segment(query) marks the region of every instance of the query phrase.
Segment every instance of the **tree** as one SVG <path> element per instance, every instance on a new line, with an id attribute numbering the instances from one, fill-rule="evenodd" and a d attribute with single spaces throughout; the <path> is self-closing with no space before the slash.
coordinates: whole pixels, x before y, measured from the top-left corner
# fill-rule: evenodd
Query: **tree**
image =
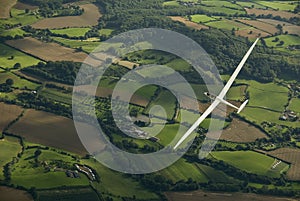
<path id="1" fill-rule="evenodd" d="M 12 86 L 14 83 L 14 81 L 10 78 L 9 77 L 6 81 L 6 84 L 10 86 Z"/>
<path id="2" fill-rule="evenodd" d="M 15 63 L 13 67 L 14 69 L 18 69 L 21 68 L 21 64 L 19 63 Z"/>
<path id="3" fill-rule="evenodd" d="M 26 7 L 25 12 L 26 14 L 30 12 L 31 11 L 27 8 Z"/>
<path id="4" fill-rule="evenodd" d="M 34 154 L 35 158 L 36 158 L 42 153 L 40 149 L 37 149 Z"/>

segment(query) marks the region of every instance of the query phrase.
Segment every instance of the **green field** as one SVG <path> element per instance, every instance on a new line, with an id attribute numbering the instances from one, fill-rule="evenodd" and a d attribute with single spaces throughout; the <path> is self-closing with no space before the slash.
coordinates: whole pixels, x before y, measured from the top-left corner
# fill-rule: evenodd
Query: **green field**
<path id="1" fill-rule="evenodd" d="M 221 13 L 224 14 L 228 15 L 241 14 L 245 14 L 245 12 L 242 7 L 236 4 L 234 4 L 228 1 L 201 1 L 201 4 L 205 5 L 203 6 L 199 6 L 199 7 L 207 12 L 217 14 Z"/>
<path id="2" fill-rule="evenodd" d="M 114 30 L 112 29 L 100 29 L 99 32 L 100 35 L 110 36 Z"/>
<path id="3" fill-rule="evenodd" d="M 293 4 L 291 4 L 291 1 L 256 1 L 256 3 L 257 3 L 264 6 L 277 10 L 278 8 L 278 10 L 289 11 L 293 11 L 295 8 L 297 4 L 295 3 L 297 2 L 293 2 Z"/>
<path id="4" fill-rule="evenodd" d="M 8 162 L 12 161 L 13 158 L 16 157 L 19 152 L 21 152 L 21 147 L 20 143 L 18 139 L 13 137 L 5 136 L 5 138 L 1 140 L 0 141 L 0 180 L 4 179 L 3 170 L 3 166 L 5 166 Z"/>
<path id="5" fill-rule="evenodd" d="M 205 174 L 200 171 L 196 164 L 190 163 L 188 162 L 184 159 L 180 159 L 167 168 L 158 173 L 169 179 L 174 183 L 175 183 L 182 180 L 186 181 L 190 178 L 191 178 L 195 181 L 199 182 L 200 183 L 207 183 L 209 180 Z"/>
<path id="6" fill-rule="evenodd" d="M 41 95 L 45 97 L 53 100 L 56 101 L 68 104 L 71 104 L 72 102 L 72 95 L 71 91 L 70 93 L 65 93 L 61 91 L 55 89 L 51 89 L 48 88 L 44 89 L 40 92 L 40 96 Z"/>
<path id="7" fill-rule="evenodd" d="M 143 199 L 147 200 L 154 199 L 158 199 L 158 196 L 156 194 L 145 189 L 136 181 L 135 181 L 128 177 L 120 173 L 111 170 L 105 167 L 98 162 L 97 162 L 93 160 L 83 160 L 82 162 L 87 165 L 91 167 L 97 171 L 101 178 L 101 182 L 99 183 L 93 182 L 93 186 L 100 192 L 106 194 L 104 195 L 111 194 L 112 194 L 114 199 L 119 199 L 116 197 L 120 196 L 125 197 L 132 197 L 134 194 L 136 197 L 136 199 Z"/>
<path id="8" fill-rule="evenodd" d="M 21 52 L 6 45 L 0 43 L 0 66 L 3 68 L 13 68 L 16 63 L 20 63 L 22 68 L 25 67 L 32 66 L 30 65 L 35 65 L 41 61 L 37 59 Z"/>
<path id="9" fill-rule="evenodd" d="M 230 100 L 242 101 L 244 99 L 246 87 L 248 86 L 244 85 L 241 85 L 239 86 L 235 86 L 231 87 L 227 94 L 226 93 L 226 97 L 229 101 Z"/>
<path id="10" fill-rule="evenodd" d="M 73 48 L 77 48 L 82 47 L 83 50 L 90 53 L 91 52 L 100 45 L 100 42 L 92 41 L 74 40 L 70 39 L 66 39 L 58 37 L 52 37 L 54 41 L 56 41 L 63 44 L 64 45 Z"/>
<path id="11" fill-rule="evenodd" d="M 196 23 L 205 23 L 207 22 L 216 20 L 215 18 L 207 16 L 208 15 L 203 15 L 198 14 L 194 15 L 191 15 L 191 21 L 195 22 Z"/>
<path id="12" fill-rule="evenodd" d="M 33 24 L 33 23 L 38 21 L 42 19 L 43 18 L 33 15 L 35 14 L 29 13 L 25 13 L 25 10 L 20 10 L 12 8 L 11 11 L 12 18 L 7 19 L 3 20 L 0 20 L 0 25 L 5 24 L 17 24 L 21 23 L 23 26 Z"/>
<path id="13" fill-rule="evenodd" d="M 239 30 L 246 29 L 250 29 L 251 27 L 238 22 L 232 21 L 234 20 L 223 19 L 222 20 L 216 21 L 205 23 L 205 25 L 216 28 L 221 29 L 227 30 L 231 31 L 233 28 L 237 30 L 238 28 Z"/>
<path id="14" fill-rule="evenodd" d="M 282 172 L 283 171 L 287 170 L 288 164 L 283 163 L 277 167 L 273 169 L 272 167 L 275 163 L 275 159 L 271 157 L 255 152 L 251 151 L 236 151 L 232 152 L 228 151 L 221 151 L 217 152 L 212 152 L 211 155 L 215 158 L 219 160 L 223 160 L 223 161 L 240 169 L 247 172 L 272 177 L 276 177 L 276 178 L 280 177 L 280 176 Z"/>
<path id="15" fill-rule="evenodd" d="M 55 200 L 64 201 L 83 201 L 81 200 L 88 201 L 100 201 L 96 192 L 90 188 L 73 188 L 75 189 L 55 190 L 57 191 L 46 190 L 38 191 L 38 197 L 37 201 L 51 201 Z"/>
<path id="16" fill-rule="evenodd" d="M 226 183 L 230 183 L 234 182 L 234 179 L 228 176 L 224 173 L 221 171 L 215 169 L 209 166 L 204 165 L 200 164 L 196 164 L 196 165 L 201 172 L 209 179 L 209 181 L 215 182 Z"/>
<path id="17" fill-rule="evenodd" d="M 277 48 L 287 47 L 291 45 L 300 45 L 300 38 L 299 36 L 289 35 L 277 35 L 279 36 L 270 37 L 265 39 L 265 41 L 268 47 L 279 47 Z M 281 45 L 280 46 L 280 41 L 281 41 L 285 42 Z M 279 40 L 276 42 L 275 43 L 277 37 Z"/>
<path id="18" fill-rule="evenodd" d="M 166 64 L 165 65 L 170 67 L 176 71 L 187 71 L 191 69 L 190 63 L 189 65 L 186 61 L 185 61 L 182 59 L 175 59 L 171 61 Z"/>
<path id="19" fill-rule="evenodd" d="M 23 36 L 26 32 L 19 28 L 13 28 L 15 29 L 3 30 L 4 31 L 0 32 L 0 35 L 6 37 L 4 36 L 9 36 L 14 37 L 18 35 L 19 36 Z"/>
<path id="20" fill-rule="evenodd" d="M 12 73 L 8 72 L 9 73 L 0 73 L 0 83 L 6 83 L 4 82 L 8 79 L 12 79 L 14 82 L 13 87 L 17 88 L 22 89 L 26 88 L 32 90 L 36 90 L 40 85 L 37 84 L 29 81 L 25 79 L 19 77 Z"/>
<path id="21" fill-rule="evenodd" d="M 289 108 L 288 106 L 289 109 L 298 113 L 300 113 L 300 99 L 298 98 L 293 98 L 290 103 Z"/>
<path id="22" fill-rule="evenodd" d="M 163 6 L 179 6 L 181 5 L 177 2 L 179 1 L 174 1 L 176 0 L 172 1 L 167 1 L 163 3 Z"/>
<path id="23" fill-rule="evenodd" d="M 64 29 L 55 29 L 49 30 L 53 33 L 61 35 L 66 35 L 70 37 L 76 37 L 85 36 L 85 34 L 91 29 L 89 28 L 68 28 Z"/>
<path id="24" fill-rule="evenodd" d="M 45 188 L 54 188 L 64 186 L 88 186 L 89 182 L 88 178 L 83 174 L 80 173 L 80 178 L 71 178 L 67 177 L 65 171 L 55 171 L 52 164 L 56 161 L 60 161 L 64 164 L 68 164 L 68 166 L 73 167 L 73 165 L 76 161 L 69 156 L 53 153 L 53 151 L 43 150 L 38 161 L 39 165 L 37 167 L 34 157 L 34 153 L 37 149 L 28 149 L 24 151 L 24 152 L 21 158 L 18 163 L 14 164 L 12 172 L 11 180 L 11 184 L 23 186 L 26 188 L 35 187 L 38 189 Z M 45 165 L 40 165 L 45 161 L 51 166 L 50 171 L 46 171 Z"/>
<path id="25" fill-rule="evenodd" d="M 174 117 L 176 110 L 176 97 L 170 92 L 171 91 L 163 90 L 154 101 L 151 102 L 147 107 L 145 111 L 146 114 L 148 114 L 151 108 L 156 105 L 159 105 L 165 109 L 166 118 L 170 120 Z M 161 110 L 154 114 L 159 117 L 163 117 L 164 116 L 164 112 Z"/>
<path id="26" fill-rule="evenodd" d="M 252 7 L 254 8 L 263 9 L 267 7 L 261 5 L 254 2 L 248 1 L 238 1 L 237 4 L 242 6 L 243 7 L 253 8 Z"/>

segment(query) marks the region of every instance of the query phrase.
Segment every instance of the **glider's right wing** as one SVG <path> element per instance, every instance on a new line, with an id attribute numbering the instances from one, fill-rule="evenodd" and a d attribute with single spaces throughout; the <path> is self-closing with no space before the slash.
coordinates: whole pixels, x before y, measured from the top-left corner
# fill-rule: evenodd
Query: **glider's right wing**
<path id="1" fill-rule="evenodd" d="M 220 100 L 216 99 L 215 99 L 213 103 L 210 106 L 200 117 L 189 129 L 178 142 L 175 146 L 174 149 L 176 149 L 190 134 L 203 122 L 206 117 L 210 115 L 213 110 L 217 107 L 220 102 Z"/>

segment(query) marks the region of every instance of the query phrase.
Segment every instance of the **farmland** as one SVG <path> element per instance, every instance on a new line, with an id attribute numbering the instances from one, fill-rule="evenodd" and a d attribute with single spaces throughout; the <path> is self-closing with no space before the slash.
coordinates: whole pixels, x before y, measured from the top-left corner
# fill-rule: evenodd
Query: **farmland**
<path id="1" fill-rule="evenodd" d="M 167 198 L 172 201 L 183 201 L 181 200 L 197 201 L 205 199 L 207 201 L 220 201 L 218 200 L 227 201 L 235 201 L 246 200 L 265 201 L 273 200 L 282 201 L 298 201 L 295 199 L 281 197 L 281 198 L 271 196 L 267 196 L 247 193 L 248 194 L 238 193 L 221 193 L 211 192 L 199 191 L 195 191 L 193 192 L 170 192 L 166 193 Z"/>
<path id="2" fill-rule="evenodd" d="M 280 36 L 276 36 L 268 38 L 265 39 L 267 46 L 272 47 L 287 47 L 291 45 L 300 45 L 300 38 L 296 36 L 290 35 L 278 35 Z M 283 41 L 282 45 L 281 42 L 281 41 Z M 279 39 L 276 39 L 277 38 Z"/>
<path id="3" fill-rule="evenodd" d="M 17 1 L 15 0 L 4 0 L 0 2 L 0 19 L 3 18 L 9 18 L 10 16 L 10 10 L 14 4 L 16 4 Z"/>
<path id="4" fill-rule="evenodd" d="M 276 2 L 264 1 L 256 1 L 257 3 L 267 7 L 272 8 L 276 10 L 291 11 L 293 11 L 295 9 L 296 5 L 295 1 L 294 3 L 288 2 L 278 2 L 274 1 Z"/>
<path id="5" fill-rule="evenodd" d="M 300 113 L 300 99 L 298 98 L 293 98 L 290 103 L 288 107 L 290 110 Z"/>
<path id="6" fill-rule="evenodd" d="M 205 23 L 207 22 L 216 20 L 215 18 L 207 16 L 208 15 L 201 15 L 197 14 L 195 15 L 191 15 L 191 21 L 195 22 L 196 23 Z"/>
<path id="7" fill-rule="evenodd" d="M 245 8 L 246 12 L 251 15 L 252 14 L 254 14 L 258 16 L 259 15 L 265 15 L 272 14 L 274 16 L 279 16 L 283 18 L 287 18 L 288 19 L 293 17 L 297 17 L 299 15 L 290 12 L 284 11 L 267 10 L 259 9 L 255 8 L 251 9 Z"/>
<path id="8" fill-rule="evenodd" d="M 82 155 L 84 155 L 86 152 L 81 143 L 78 137 L 75 129 L 72 120 L 67 118 L 40 111 L 32 110 L 27 110 L 22 118 L 15 124 L 11 127 L 8 132 L 13 133 L 19 135 L 23 137 L 28 141 L 62 149 Z"/>
<path id="9" fill-rule="evenodd" d="M 6 103 L 0 103 L 0 109 L 2 116 L 1 114 L 0 129 L 0 133 L 2 133 L 3 129 L 5 129 L 8 125 L 11 122 L 17 118 L 22 112 L 22 108 L 18 106 L 5 104 Z"/>
<path id="10" fill-rule="evenodd" d="M 97 6 L 93 4 L 85 4 L 79 6 L 84 9 L 84 13 L 80 16 L 69 16 L 63 17 L 47 18 L 33 24 L 33 28 L 42 29 L 54 29 L 58 28 L 75 27 L 87 27 L 97 25 L 98 20 L 101 16 L 101 15 Z"/>
<path id="11" fill-rule="evenodd" d="M 64 34 L 70 37 L 75 37 L 84 36 L 86 32 L 87 32 L 91 29 L 89 28 L 69 28 L 65 29 L 55 29 L 49 30 L 53 33 L 61 35 L 65 35 Z"/>
<path id="12" fill-rule="evenodd" d="M 277 33 L 279 30 L 273 25 L 269 24 L 256 20 L 239 20 L 240 22 L 254 27 L 258 29 L 273 35 Z"/>
<path id="13" fill-rule="evenodd" d="M 84 61 L 87 56 L 88 55 L 82 52 L 76 52 L 76 50 L 61 46 L 55 43 L 45 43 L 33 38 L 25 38 L 23 39 L 6 41 L 7 44 L 22 51 L 27 53 L 28 54 L 33 55 L 38 58 L 45 61 L 69 61 L 80 62 Z"/>
<path id="14" fill-rule="evenodd" d="M 262 131 L 251 125 L 243 121 L 237 119 L 233 119 L 233 120 L 227 128 L 223 130 L 222 134 L 220 139 L 223 140 L 234 142 L 252 142 L 260 138 L 265 138 L 267 137 Z"/>
<path id="15" fill-rule="evenodd" d="M 35 168 L 33 168 L 35 163 L 35 158 L 34 154 L 37 149 L 32 149 L 26 149 L 18 163 L 14 164 L 14 168 L 12 172 L 11 181 L 12 185 L 13 184 L 21 185 L 27 188 L 33 187 L 40 188 L 53 188 L 63 186 L 88 186 L 89 182 L 88 178 L 83 174 L 80 173 L 80 178 L 73 178 L 67 177 L 65 171 L 61 171 L 57 170 L 51 168 L 49 172 L 45 166 L 38 164 L 35 165 Z M 71 156 L 65 156 L 57 153 L 53 158 L 53 151 L 42 150 L 39 159 L 40 163 L 45 163 L 42 157 L 47 158 L 46 164 L 52 164 L 58 165 L 54 162 L 59 160 L 63 161 L 64 167 L 73 167 L 73 163 L 76 162 Z M 37 181 L 33 184 L 32 181 Z"/>
<path id="16" fill-rule="evenodd" d="M 19 190 L 12 188 L 1 186 L 0 187 L 1 200 L 4 201 L 21 201 L 19 200 L 26 201 L 33 201 L 33 199 L 30 194 L 25 191 L 21 190 Z"/>
<path id="17" fill-rule="evenodd" d="M 0 169 L 1 173 L 0 176 L 0 180 L 2 180 L 4 179 L 3 170 L 3 166 L 4 166 L 11 161 L 13 157 L 17 157 L 17 154 L 21 152 L 21 146 L 19 140 L 16 138 L 5 136 L 5 138 L 0 140 Z"/>
<path id="18" fill-rule="evenodd" d="M 291 163 L 291 166 L 287 173 L 287 177 L 291 180 L 300 180 L 300 151 L 299 149 L 285 148 L 281 148 L 273 151 L 267 152 L 270 155 L 278 158 Z"/>
<path id="19" fill-rule="evenodd" d="M 20 63 L 21 65 L 21 67 L 26 67 L 37 64 L 40 60 L 26 54 L 8 46 L 0 43 L 0 66 L 3 68 L 8 68 L 6 69 L 13 68 L 16 63 Z"/>
<path id="20" fill-rule="evenodd" d="M 240 30 L 245 29 L 249 29 L 250 27 L 241 23 L 231 20 L 225 19 L 223 19 L 219 21 L 216 21 L 205 23 L 205 25 L 216 28 L 221 29 L 223 29 L 231 31 L 233 28 L 236 29 Z"/>
<path id="21" fill-rule="evenodd" d="M 261 175 L 265 175 L 271 177 L 280 177 L 280 175 L 282 171 L 286 171 L 288 167 L 288 165 L 283 162 L 275 168 L 272 168 L 272 165 L 274 165 L 276 161 L 274 158 L 266 156 L 265 155 L 250 151 L 236 151 L 232 152 L 226 151 L 221 151 L 219 152 L 212 152 L 211 155 L 215 158 L 219 160 L 222 160 L 227 163 L 247 172 L 256 174 Z M 253 161 L 257 161 L 254 164 Z"/>
<path id="22" fill-rule="evenodd" d="M 208 29 L 208 27 L 204 25 L 198 24 L 190 21 L 182 17 L 172 16 L 169 17 L 174 21 L 177 21 L 182 23 L 191 28 L 198 30 L 204 29 Z"/>
<path id="23" fill-rule="evenodd" d="M 12 86 L 13 87 L 19 89 L 23 89 L 36 90 L 40 85 L 29 81 L 16 75 L 12 73 L 8 73 L 2 72 L 4 73 L 0 73 L 0 83 L 4 83 L 7 79 L 12 79 L 14 82 Z"/>

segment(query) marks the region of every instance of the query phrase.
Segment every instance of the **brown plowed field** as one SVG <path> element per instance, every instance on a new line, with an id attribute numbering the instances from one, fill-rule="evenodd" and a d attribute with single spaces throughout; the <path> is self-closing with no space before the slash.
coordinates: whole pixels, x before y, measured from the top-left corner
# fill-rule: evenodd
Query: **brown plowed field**
<path id="1" fill-rule="evenodd" d="M 97 6 L 93 4 L 86 4 L 84 5 L 80 5 L 80 7 L 84 9 L 84 13 L 82 15 L 78 16 L 68 16 L 51 18 L 47 18 L 39 21 L 32 25 L 33 28 L 40 29 L 52 29 L 56 28 L 77 27 L 83 27 L 94 26 L 98 24 L 98 20 L 101 16 L 101 14 Z"/>
<path id="2" fill-rule="evenodd" d="M 85 155 L 87 152 L 80 141 L 75 128 L 72 120 L 64 117 L 41 111 L 29 109 L 25 113 L 23 117 L 8 130 L 8 132 L 24 137 L 24 139 L 30 142 L 36 143 L 65 150 L 82 155 Z"/>
<path id="3" fill-rule="evenodd" d="M 268 152 L 266 152 L 270 155 L 278 158 L 291 163 L 291 166 L 287 173 L 287 175 L 288 179 L 292 180 L 296 180 L 299 181 L 300 179 L 300 149 L 288 148 L 281 148 L 276 150 Z"/>
<path id="4" fill-rule="evenodd" d="M 18 106 L 14 105 L 9 105 L 4 103 L 0 103 L 0 110 L 1 114 L 0 123 L 0 134 L 6 126 L 11 122 L 17 118 L 22 112 L 22 108 Z"/>
<path id="5" fill-rule="evenodd" d="M 48 43 L 42 42 L 34 38 L 27 37 L 27 38 L 16 40 L 12 40 L 6 41 L 6 44 L 22 51 L 26 53 L 34 56 L 42 60 L 47 61 L 68 61 L 81 62 L 85 60 L 88 55 L 87 54 L 82 52 L 78 52 L 75 50 L 70 48 L 64 47 L 56 43 Z"/>

